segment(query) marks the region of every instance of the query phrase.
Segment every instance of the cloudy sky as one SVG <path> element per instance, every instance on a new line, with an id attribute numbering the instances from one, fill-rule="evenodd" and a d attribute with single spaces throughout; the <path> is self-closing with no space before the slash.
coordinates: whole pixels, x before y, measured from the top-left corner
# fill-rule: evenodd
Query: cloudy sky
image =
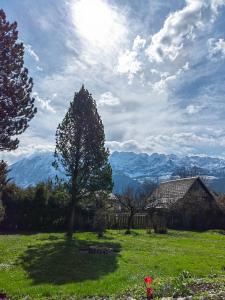
<path id="1" fill-rule="evenodd" d="M 0 7 L 4 9 L 10 21 L 17 20 L 20 40 L 24 42 L 26 49 L 25 62 L 34 81 L 33 91 L 38 109 L 38 113 L 31 123 L 29 128 L 20 138 L 21 142 L 17 151 L 0 155 L 10 161 L 14 161 L 23 155 L 35 152 L 54 149 L 55 132 L 58 124 L 62 119 L 75 92 L 84 84 L 96 100 L 105 127 L 107 146 L 112 150 L 143 152 L 174 153 L 180 155 L 196 154 L 225 157 L 225 0 L 73 0 L 0 0 Z"/>

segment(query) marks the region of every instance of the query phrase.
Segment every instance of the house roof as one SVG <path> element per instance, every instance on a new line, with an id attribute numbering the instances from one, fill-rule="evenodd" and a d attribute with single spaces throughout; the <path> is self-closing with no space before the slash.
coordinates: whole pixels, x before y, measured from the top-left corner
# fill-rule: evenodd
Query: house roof
<path id="1" fill-rule="evenodd" d="M 181 179 L 162 182 L 159 187 L 155 190 L 149 199 L 151 203 L 145 208 L 168 208 L 179 200 L 183 198 L 189 190 L 195 181 L 199 181 L 203 188 L 215 199 L 215 195 L 212 193 L 201 179 L 200 177 L 192 177 L 190 178 L 185 178 Z"/>

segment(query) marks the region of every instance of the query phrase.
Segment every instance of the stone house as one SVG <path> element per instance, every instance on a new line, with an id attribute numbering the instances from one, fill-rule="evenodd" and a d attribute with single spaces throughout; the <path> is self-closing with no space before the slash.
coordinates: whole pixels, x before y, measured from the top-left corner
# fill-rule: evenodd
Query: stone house
<path id="1" fill-rule="evenodd" d="M 161 217 L 163 223 L 167 223 L 168 227 L 198 230 L 203 230 L 213 228 L 225 228 L 225 213 L 220 206 L 217 200 L 218 196 L 208 188 L 200 177 L 194 177 L 188 178 L 163 182 L 158 186 L 149 199 L 149 203 L 146 208 L 151 216 Z"/>

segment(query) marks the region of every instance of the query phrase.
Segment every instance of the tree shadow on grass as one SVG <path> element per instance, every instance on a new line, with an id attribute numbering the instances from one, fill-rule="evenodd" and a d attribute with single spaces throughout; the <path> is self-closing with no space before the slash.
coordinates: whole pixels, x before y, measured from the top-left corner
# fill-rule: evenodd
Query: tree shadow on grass
<path id="1" fill-rule="evenodd" d="M 50 235 L 46 237 L 39 237 L 38 240 L 43 241 L 47 241 L 52 240 L 50 241 L 62 240 L 62 237 L 60 236 Z"/>
<path id="2" fill-rule="evenodd" d="M 117 268 L 117 261 L 120 250 L 120 244 L 116 243 L 84 241 L 61 241 L 49 242 L 42 244 L 30 246 L 19 258 L 17 262 L 27 273 L 28 277 L 32 279 L 34 284 L 38 284 L 49 283 L 57 285 L 75 282 L 81 282 L 87 280 L 96 280 L 110 273 L 114 272 Z M 87 250 L 89 246 L 112 248 L 114 251 L 110 254 L 89 254 Z"/>

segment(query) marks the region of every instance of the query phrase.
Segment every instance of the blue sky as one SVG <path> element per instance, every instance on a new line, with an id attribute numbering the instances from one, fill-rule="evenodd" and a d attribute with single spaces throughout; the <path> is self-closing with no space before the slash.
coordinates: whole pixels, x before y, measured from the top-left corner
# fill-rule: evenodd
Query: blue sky
<path id="1" fill-rule="evenodd" d="M 225 0 L 175 0 L 122 0 L 1 0 L 0 6 L 4 9 L 9 20 L 18 22 L 19 36 L 26 46 L 25 62 L 34 81 L 33 91 L 38 109 L 38 113 L 31 123 L 29 128 L 20 138 L 21 142 L 19 148 L 13 152 L 1 154 L 2 158 L 12 161 L 30 153 L 54 149 L 56 127 L 63 117 L 75 92 L 84 84 L 96 100 L 105 128 L 107 146 L 112 150 L 146 152 L 174 153 L 180 155 L 188 155 L 195 154 L 225 157 Z"/>

